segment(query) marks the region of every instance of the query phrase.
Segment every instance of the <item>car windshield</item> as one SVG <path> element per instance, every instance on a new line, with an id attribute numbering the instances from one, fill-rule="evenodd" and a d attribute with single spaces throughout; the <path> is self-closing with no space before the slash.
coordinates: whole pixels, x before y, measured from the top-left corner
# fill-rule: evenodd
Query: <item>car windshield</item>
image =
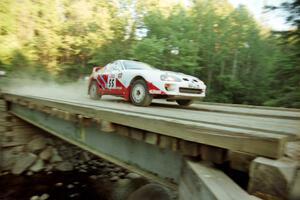
<path id="1" fill-rule="evenodd" d="M 125 69 L 130 70 L 145 70 L 156 69 L 148 64 L 140 62 L 134 61 L 123 61 L 123 66 L 124 64 Z"/>

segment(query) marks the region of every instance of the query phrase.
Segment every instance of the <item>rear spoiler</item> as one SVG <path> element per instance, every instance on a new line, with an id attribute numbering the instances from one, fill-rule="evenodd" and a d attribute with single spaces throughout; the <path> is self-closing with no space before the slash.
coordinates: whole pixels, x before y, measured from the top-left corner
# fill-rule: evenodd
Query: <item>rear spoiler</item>
<path id="1" fill-rule="evenodd" d="M 93 72 L 96 72 L 102 68 L 104 67 L 97 66 L 95 67 L 93 67 Z"/>

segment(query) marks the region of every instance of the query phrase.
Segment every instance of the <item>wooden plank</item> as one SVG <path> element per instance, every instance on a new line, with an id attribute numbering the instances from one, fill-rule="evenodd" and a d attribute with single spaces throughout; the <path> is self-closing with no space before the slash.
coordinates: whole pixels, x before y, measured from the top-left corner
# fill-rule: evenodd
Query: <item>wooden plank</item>
<path id="1" fill-rule="evenodd" d="M 9 114 L 7 118 L 7 121 L 14 123 L 24 123 L 29 124 L 27 122 L 13 115 Z"/>
<path id="2" fill-rule="evenodd" d="M 0 100 L 0 111 L 6 111 L 7 109 L 7 105 L 6 101 L 2 100 Z"/>
<path id="3" fill-rule="evenodd" d="M 293 141 L 287 142 L 285 149 L 285 155 L 293 160 L 295 160 L 299 162 L 300 162 L 300 140 L 295 140 L 297 141 Z"/>
<path id="4" fill-rule="evenodd" d="M 113 124 L 114 123 L 112 123 L 108 121 L 102 120 L 101 123 L 101 130 L 105 132 L 115 132 L 116 129 L 115 128 Z"/>
<path id="5" fill-rule="evenodd" d="M 93 122 L 92 118 L 90 118 L 80 115 L 78 115 L 78 119 L 80 124 L 84 126 L 88 126 L 91 125 L 92 121 Z M 62 113 L 61 118 L 65 119 L 64 118 L 64 111 L 63 114 Z"/>
<path id="6" fill-rule="evenodd" d="M 300 199 L 300 189 L 299 191 L 300 185 L 300 170 L 299 168 L 295 174 L 293 183 L 289 189 L 289 199 L 291 200 L 295 200 Z"/>
<path id="7" fill-rule="evenodd" d="M 32 139 L 34 135 L 33 133 L 29 134 L 18 134 L 11 132 L 5 132 L 3 136 L 2 144 L 0 144 L 3 147 L 11 147 L 15 146 L 24 145 L 28 144 Z"/>
<path id="8" fill-rule="evenodd" d="M 0 112 L 6 112 L 7 111 L 7 107 L 5 106 L 0 106 Z"/>
<path id="9" fill-rule="evenodd" d="M 125 126 L 120 125 L 116 125 L 116 133 L 123 136 L 129 137 L 129 128 Z"/>
<path id="10" fill-rule="evenodd" d="M 13 115 L 9 114 L 9 112 L 4 111 L 6 112 L 0 111 L 0 118 L 4 118 L 8 116 L 12 116 Z"/>
<path id="11" fill-rule="evenodd" d="M 151 144 L 156 145 L 158 142 L 158 134 L 150 132 L 146 132 L 145 135 L 145 142 Z"/>
<path id="12" fill-rule="evenodd" d="M 10 137 L 8 136 L 15 137 L 22 137 L 22 136 L 26 137 L 30 137 L 35 135 L 36 133 L 37 132 L 27 131 L 16 131 L 15 130 L 11 131 L 5 132 L 4 136 Z"/>
<path id="13" fill-rule="evenodd" d="M 51 114 L 52 110 L 51 107 L 46 106 L 42 105 L 41 104 L 38 108 L 38 110 L 48 114 Z"/>
<path id="14" fill-rule="evenodd" d="M 4 126 L 0 126 L 0 132 L 5 132 L 11 130 L 9 128 Z"/>
<path id="15" fill-rule="evenodd" d="M 171 137 L 166 136 L 162 135 L 159 135 L 159 145 L 157 145 L 161 148 L 165 148 L 172 149 L 172 142 Z"/>
<path id="16" fill-rule="evenodd" d="M 197 104 L 202 105 L 211 105 L 217 107 L 227 107 L 225 108 L 231 109 L 233 107 L 239 108 L 243 108 L 254 109 L 263 111 L 264 110 L 278 111 L 282 111 L 287 112 L 285 111 L 294 112 L 299 112 L 299 109 L 293 108 L 276 107 L 260 106 L 251 105 L 239 104 L 220 103 L 210 102 L 200 102 Z"/>
<path id="17" fill-rule="evenodd" d="M 40 129 L 35 127 L 36 128 L 19 128 L 21 129 L 17 128 L 9 128 L 7 131 L 15 132 L 20 133 L 38 133 L 42 131 Z"/>
<path id="18" fill-rule="evenodd" d="M 209 161 L 217 164 L 221 164 L 225 162 L 227 159 L 227 151 L 224 149 L 211 146 L 207 145 L 201 145 L 201 158 L 205 161 Z"/>
<path id="19" fill-rule="evenodd" d="M 1 117 L 0 115 L 0 120 L 1 124 L 5 122 L 9 121 L 9 116 L 8 115 L 4 116 L 6 115 L 2 115 Z"/>
<path id="20" fill-rule="evenodd" d="M 250 108 L 236 107 L 215 105 L 197 104 L 192 107 L 200 111 L 216 112 L 223 113 L 235 114 L 251 116 L 266 117 L 276 118 L 291 119 L 300 119 L 300 111 L 295 109 L 296 110 L 289 111 L 288 109 L 278 110 L 265 109 L 257 108 Z"/>
<path id="21" fill-rule="evenodd" d="M 77 121 L 77 119 L 78 119 L 76 114 L 74 114 L 64 111 L 63 118 L 64 120 L 71 121 Z"/>
<path id="22" fill-rule="evenodd" d="M 50 110 L 50 115 L 53 116 L 58 116 L 59 112 L 59 109 L 58 109 L 54 107 L 53 109 L 53 106 Z"/>
<path id="23" fill-rule="evenodd" d="M 18 99 L 18 103 L 21 105 L 26 106 L 28 106 L 28 101 L 24 99 Z"/>
<path id="24" fill-rule="evenodd" d="M 241 188 L 234 182 L 225 174 L 221 171 L 217 169 L 213 168 L 213 166 L 208 163 L 202 162 L 197 162 L 186 160 L 184 163 L 183 171 L 179 185 L 179 200 L 197 200 L 201 199 L 210 200 L 254 200 L 254 198 Z"/>
<path id="25" fill-rule="evenodd" d="M 2 122 L 1 125 L 4 126 L 11 126 L 18 127 L 16 126 L 20 127 L 24 127 L 33 126 L 26 122 L 19 122 L 21 121 L 16 122 L 8 121 L 6 120 Z"/>
<path id="26" fill-rule="evenodd" d="M 31 109 L 35 109 L 35 104 L 32 102 L 28 102 L 28 108 Z"/>
<path id="27" fill-rule="evenodd" d="M 138 129 L 130 128 L 130 132 L 129 130 L 130 134 L 130 137 L 137 140 L 142 141 L 144 139 L 144 135 L 143 131 Z"/>
<path id="28" fill-rule="evenodd" d="M 249 175 L 250 177 L 248 185 L 248 192 L 263 199 L 280 200 L 285 199 L 289 199 L 290 190 L 294 182 L 295 176 L 299 166 L 299 162 L 289 159 L 285 158 L 277 160 L 270 159 L 261 157 L 259 157 L 251 162 Z"/>
<path id="29" fill-rule="evenodd" d="M 251 163 L 255 158 L 255 155 L 249 154 L 244 153 L 240 152 L 229 151 L 228 155 L 228 159 L 230 163 L 230 167 L 236 170 L 242 171 L 245 172 L 249 172 L 250 167 Z"/>
<path id="30" fill-rule="evenodd" d="M 183 140 L 180 140 L 179 144 L 180 148 L 180 151 L 183 155 L 188 156 L 196 156 L 200 155 L 197 153 L 199 153 L 198 148 L 198 144 L 196 143 Z"/>
<path id="31" fill-rule="evenodd" d="M 172 151 L 178 151 L 180 148 L 179 140 L 180 142 L 180 140 L 176 138 L 171 137 L 173 138 L 171 138 L 172 143 L 171 148 Z"/>
<path id="32" fill-rule="evenodd" d="M 157 135 L 152 138 L 153 141 L 152 142 L 159 146 L 161 148 L 171 149 L 173 151 L 178 151 L 180 148 L 179 144 L 179 140 L 177 138 L 161 135 Z M 148 135 L 150 134 L 148 133 L 147 133 Z"/>

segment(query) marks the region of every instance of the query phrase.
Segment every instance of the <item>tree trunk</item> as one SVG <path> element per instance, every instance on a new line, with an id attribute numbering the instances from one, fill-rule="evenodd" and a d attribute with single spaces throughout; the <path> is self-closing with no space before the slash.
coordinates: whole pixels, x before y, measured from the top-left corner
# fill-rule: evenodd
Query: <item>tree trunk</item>
<path id="1" fill-rule="evenodd" d="M 209 66 L 208 72 L 207 83 L 207 92 L 205 93 L 209 94 L 211 86 L 212 78 L 212 70 Z"/>
<path id="2" fill-rule="evenodd" d="M 233 62 L 232 71 L 232 78 L 235 79 L 236 77 L 237 66 L 238 58 L 238 50 L 235 50 L 234 58 Z"/>
<path id="3" fill-rule="evenodd" d="M 225 64 L 224 59 L 222 59 L 221 68 L 220 75 L 223 76 L 225 72 L 224 73 L 225 69 Z"/>

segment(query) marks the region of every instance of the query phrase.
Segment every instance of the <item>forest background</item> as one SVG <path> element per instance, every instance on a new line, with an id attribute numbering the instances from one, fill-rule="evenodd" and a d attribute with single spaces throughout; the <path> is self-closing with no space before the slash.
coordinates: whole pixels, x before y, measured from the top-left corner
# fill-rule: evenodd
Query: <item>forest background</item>
<path id="1" fill-rule="evenodd" d="M 269 6 L 266 11 L 271 12 L 276 9 L 284 10 L 288 13 L 287 20 L 292 26 L 291 30 L 275 32 L 259 24 L 249 12 L 245 6 L 239 6 L 235 8 L 225 0 L 190 0 L 188 6 L 177 0 L 47 0 L 0 0 L 0 69 L 7 71 L 8 76 L 21 76 L 25 74 L 33 78 L 49 79 L 61 82 L 75 81 L 89 74 L 93 65 L 102 66 L 116 59 L 136 59 L 150 64 L 160 69 L 164 69 L 187 73 L 198 77 L 206 83 L 208 87 L 206 101 L 258 105 L 290 107 L 300 108 L 300 0 L 295 0 L 284 3 L 277 7 Z"/>

